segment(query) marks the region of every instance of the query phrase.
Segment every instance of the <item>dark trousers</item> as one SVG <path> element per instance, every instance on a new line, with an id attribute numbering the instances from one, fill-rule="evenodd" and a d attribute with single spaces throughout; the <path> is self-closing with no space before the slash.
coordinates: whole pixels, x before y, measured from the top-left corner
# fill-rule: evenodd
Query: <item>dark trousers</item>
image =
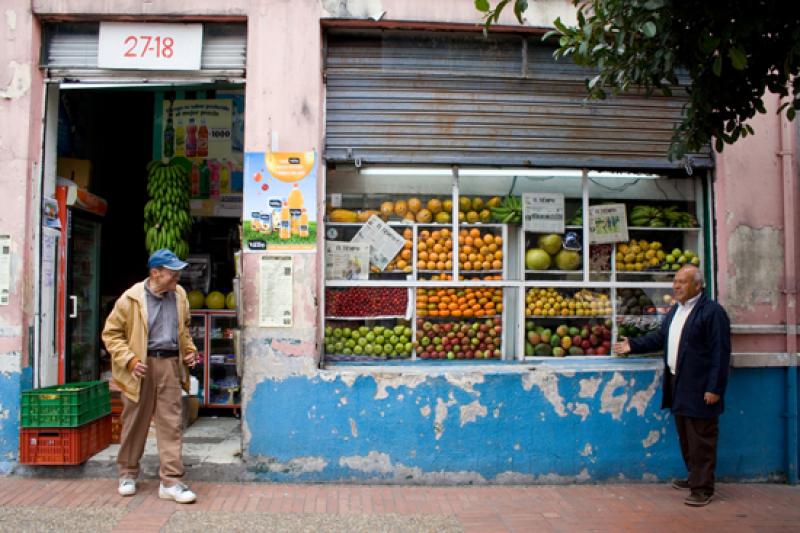
<path id="1" fill-rule="evenodd" d="M 692 492 L 711 496 L 714 492 L 716 457 L 718 436 L 718 417 L 710 418 L 696 418 L 676 414 L 674 417 L 679 438 L 681 451 L 688 473 L 688 482 Z"/>

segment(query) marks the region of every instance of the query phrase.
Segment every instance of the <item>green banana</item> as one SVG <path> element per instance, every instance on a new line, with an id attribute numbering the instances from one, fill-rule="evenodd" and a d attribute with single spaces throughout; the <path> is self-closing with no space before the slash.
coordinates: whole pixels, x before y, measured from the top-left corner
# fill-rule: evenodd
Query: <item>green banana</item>
<path id="1" fill-rule="evenodd" d="M 158 159 L 147 164 L 146 168 L 148 177 L 146 189 L 150 199 L 146 202 L 143 212 L 144 218 L 145 245 L 149 252 L 162 248 L 169 248 L 181 258 L 185 258 L 190 251 L 186 237 L 192 226 L 192 220 L 189 212 L 189 180 L 186 170 L 179 165 L 167 164 Z"/>

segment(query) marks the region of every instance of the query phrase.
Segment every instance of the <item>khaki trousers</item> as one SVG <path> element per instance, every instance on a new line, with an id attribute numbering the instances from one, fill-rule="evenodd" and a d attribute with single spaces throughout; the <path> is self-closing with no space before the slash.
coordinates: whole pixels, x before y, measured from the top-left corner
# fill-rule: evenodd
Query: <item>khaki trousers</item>
<path id="1" fill-rule="evenodd" d="M 160 358 L 153 357 L 146 360 L 147 372 L 142 379 L 139 402 L 135 402 L 122 395 L 123 404 L 121 442 L 117 460 L 119 476 L 136 478 L 140 471 L 140 460 L 144 451 L 151 420 L 155 420 L 156 433 L 160 462 L 159 476 L 166 487 L 173 485 L 184 475 L 184 466 L 182 460 L 182 390 L 179 377 L 180 371 L 178 357 Z"/>

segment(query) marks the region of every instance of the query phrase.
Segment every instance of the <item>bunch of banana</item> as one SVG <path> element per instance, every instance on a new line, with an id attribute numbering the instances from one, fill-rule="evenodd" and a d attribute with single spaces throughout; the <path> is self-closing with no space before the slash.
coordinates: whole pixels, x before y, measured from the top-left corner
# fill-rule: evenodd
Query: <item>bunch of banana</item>
<path id="1" fill-rule="evenodd" d="M 144 206 L 144 217 L 145 245 L 149 253 L 162 248 L 169 248 L 179 257 L 183 259 L 189 254 L 189 245 L 186 239 L 192 225 L 189 202 L 190 186 L 186 170 L 179 165 L 166 164 L 159 160 L 154 160 L 147 165 L 148 177 L 147 192 L 150 199 Z"/>
<path id="2" fill-rule="evenodd" d="M 490 210 L 493 218 L 495 222 L 504 223 L 521 223 L 522 217 L 522 205 L 521 198 L 509 195 L 504 198 L 499 206 L 491 207 Z"/>
<path id="3" fill-rule="evenodd" d="M 567 225 L 575 225 L 579 226 L 582 225 L 583 221 L 582 213 L 582 209 L 583 208 L 579 207 L 578 208 L 573 216 L 567 223 Z"/>
<path id="4" fill-rule="evenodd" d="M 630 226 L 639 227 L 649 227 L 654 228 L 665 227 L 688 228 L 697 227 L 697 221 L 695 217 L 689 213 L 680 211 L 677 206 L 670 206 L 665 208 L 643 205 L 637 205 L 632 208 L 629 220 L 628 221 Z"/>

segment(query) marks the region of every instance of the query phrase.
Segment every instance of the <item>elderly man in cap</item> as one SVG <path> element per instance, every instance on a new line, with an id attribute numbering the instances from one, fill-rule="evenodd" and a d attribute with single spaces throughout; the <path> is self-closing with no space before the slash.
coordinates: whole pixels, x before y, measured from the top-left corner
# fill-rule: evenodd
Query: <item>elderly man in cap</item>
<path id="1" fill-rule="evenodd" d="M 182 458 L 182 388 L 188 391 L 188 366 L 193 367 L 197 362 L 197 350 L 189 333 L 190 311 L 185 290 L 177 284 L 181 271 L 187 265 L 170 250 L 162 249 L 153 253 L 148 260 L 149 277 L 128 289 L 117 301 L 105 324 L 102 337 L 112 360 L 112 376 L 122 393 L 123 406 L 121 444 L 117 460 L 120 479 L 118 489 L 120 496 L 132 496 L 136 491 L 136 480 L 151 421 L 154 417 L 160 461 L 160 479 L 159 497 L 182 503 L 193 503 L 197 496 L 180 481 L 184 473 Z"/>

